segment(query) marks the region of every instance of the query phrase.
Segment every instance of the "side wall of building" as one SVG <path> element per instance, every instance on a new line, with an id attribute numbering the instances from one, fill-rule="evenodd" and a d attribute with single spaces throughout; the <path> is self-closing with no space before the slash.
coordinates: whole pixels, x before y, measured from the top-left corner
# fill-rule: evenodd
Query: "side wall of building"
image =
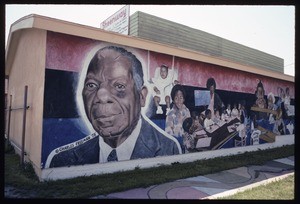
<path id="1" fill-rule="evenodd" d="M 226 67 L 166 54 L 98 40 L 48 31 L 47 36 L 47 48 L 45 70 L 45 82 L 42 153 L 42 169 L 61 167 L 72 168 L 89 164 L 97 164 L 101 166 L 108 162 L 105 150 L 106 143 L 102 142 L 101 138 L 105 138 L 103 131 L 115 131 L 114 127 L 120 127 L 118 119 L 124 117 L 123 111 L 118 111 L 118 105 L 122 106 L 127 95 L 134 91 L 128 88 L 131 80 L 126 81 L 120 89 L 127 90 L 120 95 L 114 93 L 119 90 L 118 74 L 125 72 L 121 69 L 126 65 L 120 65 L 118 70 L 112 71 L 114 67 L 110 65 L 97 64 L 97 70 L 101 70 L 106 66 L 110 68 L 104 73 L 96 74 L 88 68 L 93 57 L 98 50 L 104 48 L 120 50 L 125 53 L 130 52 L 141 62 L 144 84 L 149 89 L 145 105 L 142 109 L 143 118 L 154 128 L 150 131 L 158 132 L 168 138 L 179 142 L 183 154 L 241 146 L 247 146 L 275 142 L 276 135 L 294 134 L 285 130 L 285 126 L 294 120 L 292 114 L 288 115 L 281 106 L 285 97 L 278 90 L 290 89 L 287 102 L 289 107 L 294 107 L 294 83 L 257 74 L 234 70 Z M 133 132 L 129 137 L 137 136 L 138 140 L 119 145 L 128 150 L 130 145 L 137 149 L 130 152 L 129 157 L 117 160 L 123 161 L 164 156 L 173 156 L 181 153 L 170 151 L 165 147 L 156 147 L 156 151 L 150 155 L 144 153 L 155 145 L 150 139 L 156 134 L 148 135 L 143 140 L 145 146 L 140 146 L 139 141 L 144 132 Z M 173 101 L 170 112 L 167 113 L 165 99 L 161 97 L 162 112 L 158 113 L 153 99 L 158 94 L 154 92 L 154 86 L 160 87 L 161 93 L 170 96 L 175 84 L 175 80 L 179 81 L 185 91 L 184 102 L 186 109 L 177 111 L 178 107 Z M 193 112 L 200 117 L 194 117 L 201 124 L 195 133 L 195 142 L 184 140 L 189 137 L 185 133 L 183 121 L 193 116 Z M 94 97 L 100 100 L 89 104 L 83 97 L 83 90 L 98 90 L 102 93 Z M 275 113 L 270 117 L 268 105 L 274 106 L 278 104 L 276 108 L 285 112 L 277 118 L 282 127 L 279 131 L 274 122 Z M 230 103 L 230 111 L 236 105 L 241 104 L 240 113 L 225 116 L 225 110 Z M 215 81 L 215 97 L 211 98 L 207 84 L 209 80 Z M 215 120 L 211 126 L 206 127 L 205 120 L 209 118 L 205 114 L 210 109 Z M 160 75 L 160 68 L 162 64 L 168 66 L 168 76 L 164 81 Z M 268 96 L 271 92 L 274 97 L 269 105 Z M 126 98 L 126 104 L 138 98 Z M 256 129 L 259 134 L 251 135 Z M 256 107 L 256 111 L 252 111 L 252 107 Z M 126 116 L 122 122 L 126 124 Z M 168 153 L 157 154 L 164 151 Z"/>
<path id="2" fill-rule="evenodd" d="M 29 108 L 26 113 L 25 142 L 25 146 L 24 150 L 26 154 L 25 160 L 30 160 L 37 174 L 40 174 L 41 153 L 42 131 L 43 100 L 44 96 L 45 67 L 46 45 L 46 31 L 37 29 L 24 29 L 16 32 L 21 32 L 18 45 L 15 50 L 15 55 L 9 75 L 8 92 L 8 101 L 12 95 L 12 108 L 10 122 L 10 132 L 9 137 L 11 142 L 15 147 L 16 153 L 21 154 L 22 137 L 23 117 L 24 96 L 25 92 L 25 86 L 28 86 L 27 104 Z"/>
<path id="3" fill-rule="evenodd" d="M 273 71 L 253 67 L 206 55 L 190 50 L 181 49 L 164 44 L 86 27 L 42 17 L 28 18 L 15 25 L 11 37 L 6 64 L 6 73 L 9 77 L 8 96 L 12 95 L 12 112 L 10 122 L 10 139 L 19 154 L 22 142 L 22 132 L 24 92 L 24 86 L 28 86 L 28 104 L 25 141 L 26 160 L 32 163 L 40 179 L 61 179 L 128 170 L 137 167 L 152 167 L 163 164 L 192 161 L 203 157 L 203 153 L 209 156 L 218 154 L 215 150 L 228 148 L 230 152 L 236 152 L 232 147 L 241 146 L 245 149 L 258 149 L 266 143 L 275 144 L 276 135 L 294 135 L 294 105 L 295 91 L 293 78 Z M 170 95 L 176 81 L 179 81 L 186 94 L 184 98 L 184 106 L 173 102 L 168 113 L 162 96 L 161 106 L 164 113 L 158 113 L 153 100 L 155 96 L 154 84 L 162 85 L 166 95 Z M 120 63 L 117 70 L 114 66 L 105 65 L 108 69 L 104 76 L 100 70 L 104 69 L 101 64 L 94 72 L 88 68 L 92 58 L 98 50 L 104 48 L 110 50 L 106 56 L 113 61 L 125 58 L 115 53 L 124 53 L 138 68 L 132 73 L 130 63 Z M 115 146 L 103 140 L 123 132 L 130 138 L 117 148 L 118 162 L 110 162 L 107 156 Z M 240 115 L 224 115 L 228 104 L 244 104 Z M 214 111 L 215 119 L 213 126 L 206 127 L 204 120 L 210 118 L 204 114 L 208 110 Z M 207 81 L 215 79 L 215 97 L 212 98 L 207 87 Z M 160 77 L 160 68 L 163 64 L 168 66 L 167 82 Z M 183 121 L 193 121 L 193 128 L 183 127 Z M 95 91 L 102 94 L 87 101 L 88 92 L 95 95 Z M 178 113 L 178 107 L 186 107 L 182 117 Z M 197 127 L 192 133 L 196 140 L 192 140 L 188 132 Z M 270 113 L 269 104 L 276 109 Z M 35 27 L 24 30 L 24 25 Z M 147 98 L 143 95 L 148 87 Z M 138 88 L 142 81 L 145 86 Z M 176 129 L 170 126 L 176 124 Z"/>

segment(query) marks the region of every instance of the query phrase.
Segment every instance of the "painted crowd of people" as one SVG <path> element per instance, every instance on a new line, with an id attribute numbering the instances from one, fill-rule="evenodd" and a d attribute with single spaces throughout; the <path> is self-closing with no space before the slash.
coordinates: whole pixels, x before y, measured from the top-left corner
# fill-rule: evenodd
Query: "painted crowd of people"
<path id="1" fill-rule="evenodd" d="M 186 94 L 184 86 L 180 85 L 179 81 L 168 81 L 173 84 L 170 96 L 166 95 L 167 106 L 165 124 L 165 131 L 169 134 L 176 138 L 180 145 L 183 153 L 205 150 L 209 144 L 203 145 L 200 141 L 206 142 L 205 138 L 209 139 L 208 133 L 212 133 L 222 125 L 231 121 L 236 118 L 239 122 L 230 127 L 238 133 L 234 138 L 236 142 L 235 145 L 247 146 L 246 138 L 251 137 L 247 145 L 259 144 L 259 137 L 262 132 L 258 128 L 258 123 L 270 130 L 276 135 L 293 134 L 294 129 L 292 116 L 287 122 L 283 120 L 283 116 L 287 119 L 288 115 L 293 115 L 293 107 L 290 103 L 289 87 L 284 91 L 282 88 L 278 87 L 278 98 L 277 102 L 273 93 L 268 93 L 267 98 L 262 82 L 258 81 L 255 93 L 256 99 L 252 107 L 260 107 L 262 111 L 248 113 L 245 100 L 233 101 L 225 106 L 219 95 L 215 92 L 216 88 L 216 83 L 214 78 L 209 78 L 206 83 L 206 87 L 210 94 L 210 98 L 209 103 L 202 112 L 192 111 L 191 113 L 189 109 L 185 104 Z M 157 99 L 157 95 L 154 96 L 155 105 L 160 109 L 155 114 L 162 114 L 163 112 Z M 168 73 L 166 66 L 161 66 L 161 74 Z M 267 116 L 269 126 L 264 126 Z M 273 112 L 269 112 L 263 109 L 273 110 Z"/>

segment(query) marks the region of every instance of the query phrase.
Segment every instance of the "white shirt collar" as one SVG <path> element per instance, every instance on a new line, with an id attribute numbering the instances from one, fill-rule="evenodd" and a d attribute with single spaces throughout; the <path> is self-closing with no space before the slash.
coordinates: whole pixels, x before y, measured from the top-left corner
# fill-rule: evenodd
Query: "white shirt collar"
<path id="1" fill-rule="evenodd" d="M 117 158 L 118 156 L 118 161 L 129 160 L 130 160 L 131 156 L 137 140 L 139 134 L 141 129 L 141 122 L 142 124 L 141 118 L 140 118 L 136 126 L 131 134 L 121 145 L 116 148 Z M 99 144 L 100 148 L 99 157 L 100 163 L 104 163 L 107 162 L 107 158 L 110 153 L 113 149 L 107 144 L 106 144 L 101 136 L 99 136 Z"/>

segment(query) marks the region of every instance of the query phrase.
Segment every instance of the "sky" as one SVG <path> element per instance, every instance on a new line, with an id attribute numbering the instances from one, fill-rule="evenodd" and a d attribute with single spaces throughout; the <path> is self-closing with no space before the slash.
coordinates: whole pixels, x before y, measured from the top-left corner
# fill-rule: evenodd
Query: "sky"
<path id="1" fill-rule="evenodd" d="M 137 11 L 139 11 L 153 15 L 203 31 L 249 47 L 253 48 L 284 59 L 284 73 L 293 76 L 295 75 L 295 6 L 277 6 L 261 5 L 257 6 L 253 5 L 249 6 L 219 5 L 130 5 L 130 16 Z M 23 17 L 30 14 L 36 14 L 89 26 L 100 28 L 100 23 L 125 6 L 121 4 L 111 5 L 106 4 L 88 5 L 62 4 L 58 5 L 50 4 L 49 5 L 43 4 L 5 4 L 5 43 L 7 40 L 11 24 Z"/>

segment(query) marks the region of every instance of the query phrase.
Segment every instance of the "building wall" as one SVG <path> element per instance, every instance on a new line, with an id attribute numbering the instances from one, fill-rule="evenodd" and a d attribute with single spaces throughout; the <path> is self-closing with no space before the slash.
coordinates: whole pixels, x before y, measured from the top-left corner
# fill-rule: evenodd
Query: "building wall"
<path id="1" fill-rule="evenodd" d="M 167 122 L 165 104 L 161 104 L 163 108 L 163 114 L 157 114 L 153 101 L 154 94 L 152 82 L 158 67 L 162 64 L 166 64 L 169 68 L 169 73 L 174 73 L 174 77 L 179 81 L 186 91 L 185 105 L 189 109 L 190 115 L 194 111 L 204 114 L 210 100 L 206 82 L 211 77 L 216 80 L 216 92 L 220 97 L 224 105 L 238 103 L 243 99 L 248 112 L 246 128 L 247 139 L 243 146 L 253 145 L 251 141 L 251 120 L 256 114 L 249 109 L 256 104 L 256 97 L 255 93 L 259 80 L 265 87 L 264 99 L 266 100 L 267 94 L 274 92 L 277 103 L 281 97 L 277 95 L 277 87 L 285 88 L 289 86 L 291 100 L 289 105 L 294 105 L 294 83 L 260 75 L 235 70 L 220 66 L 183 58 L 167 54 L 97 40 L 48 31 L 47 33 L 45 75 L 45 85 L 42 148 L 42 169 L 59 167 L 76 166 L 99 163 L 99 144 L 94 142 L 95 138 L 99 138 L 99 134 L 91 124 L 85 112 L 82 96 L 82 91 L 87 68 L 95 52 L 101 48 L 111 45 L 121 47 L 135 55 L 140 61 L 143 67 L 145 87 L 149 88 L 145 106 L 142 110 L 142 114 L 153 127 L 168 138 L 176 138 L 167 133 L 166 126 Z M 237 132 L 229 131 L 227 126 L 237 125 L 241 122 L 239 118 L 232 118 L 232 122 L 226 126 L 216 127 L 216 132 L 205 135 L 212 139 L 203 150 L 210 150 L 235 147 L 235 143 Z M 269 134 L 262 133 L 257 144 L 275 142 L 275 133 L 273 133 L 273 126 L 265 125 L 268 121 L 265 115 L 257 114 L 257 119 L 262 127 L 268 129 Z M 81 160 L 80 158 L 90 158 L 95 156 L 96 160 Z M 85 148 L 95 148 L 95 152 L 91 151 L 87 152 Z M 285 125 L 290 122 L 292 118 L 286 117 Z M 108 161 L 101 161 L 99 165 L 103 165 Z"/>
<path id="2" fill-rule="evenodd" d="M 9 73 L 8 96 L 12 95 L 12 109 L 19 108 L 23 108 L 24 102 L 24 94 L 25 86 L 28 86 L 27 104 L 31 107 L 27 110 L 26 116 L 25 149 L 26 154 L 25 159 L 32 163 L 35 170 L 38 175 L 40 174 L 42 132 L 43 103 L 45 72 L 45 59 L 46 31 L 35 29 L 25 29 L 19 31 L 21 36 L 18 45 L 15 50 L 15 56 Z M 18 147 L 16 149 L 19 154 L 21 150 L 22 138 L 23 114 L 23 109 L 20 109 L 11 111 L 10 128 L 10 134 L 9 136 L 12 143 Z"/>
<path id="3" fill-rule="evenodd" d="M 186 156 L 194 159 L 201 155 L 205 149 L 193 154 L 177 152 L 162 156 L 153 155 L 144 160 L 139 156 L 119 163 L 99 162 L 99 144 L 95 139 L 100 139 L 99 133 L 94 129 L 86 115 L 81 94 L 88 64 L 96 51 L 101 48 L 112 45 L 121 47 L 135 55 L 142 64 L 145 85 L 148 89 L 148 94 L 141 114 L 157 134 L 162 135 L 165 141 L 169 139 L 173 141 L 172 146 L 176 147 L 178 143 L 176 139 L 165 131 L 166 117 L 166 106 L 162 104 L 164 114 L 157 114 L 153 101 L 154 94 L 152 81 L 160 65 L 165 64 L 169 66 L 169 71 L 174 73 L 174 77 L 179 80 L 186 92 L 185 106 L 191 111 L 202 113 L 207 109 L 208 97 L 206 82 L 208 78 L 213 77 L 216 81 L 216 91 L 225 105 L 229 103 L 238 103 L 241 99 L 245 100 L 250 124 L 253 115 L 257 115 L 261 126 L 269 129 L 259 136 L 258 144 L 267 143 L 276 143 L 272 125 L 268 127 L 268 120 L 262 114 L 249 110 L 257 102 L 255 93 L 259 80 L 264 84 L 265 90 L 264 100 L 268 94 L 273 91 L 277 102 L 283 104 L 277 91 L 289 88 L 290 104 L 294 108 L 294 78 L 276 72 L 263 70 L 253 66 L 247 66 L 217 57 L 213 57 L 189 50 L 181 49 L 164 44 L 128 36 L 120 35 L 98 29 L 40 16 L 33 15 L 24 18 L 14 25 L 7 52 L 6 73 L 9 77 L 8 96 L 12 95 L 12 108 L 23 107 L 24 86 L 29 85 L 27 118 L 25 150 L 37 173 L 40 179 L 60 179 L 102 173 L 121 171 L 128 169 L 132 169 L 136 166 L 143 167 L 151 167 L 173 162 L 187 161 Z M 211 135 L 212 141 L 206 150 L 223 149 L 227 148 L 234 153 L 234 137 L 229 137 L 226 127 L 218 130 L 218 134 Z M 23 112 L 19 110 L 12 111 L 10 140 L 19 147 L 21 146 L 22 122 Z M 287 117 L 284 113 L 284 127 L 293 122 L 293 115 Z M 251 146 L 255 149 L 250 139 L 250 134 L 248 130 L 246 146 Z M 56 158 L 56 164 L 51 166 L 52 158 Z M 215 155 L 210 151 L 206 151 L 207 155 Z M 145 143 L 152 145 L 151 141 Z M 96 158 L 93 162 L 90 158 Z M 84 158 L 89 161 L 80 160 Z M 27 25 L 29 29 L 24 29 Z"/>
<path id="4" fill-rule="evenodd" d="M 264 69 L 276 71 L 283 73 L 283 59 L 258 50 L 242 45 L 208 33 L 200 30 L 194 29 L 190 27 L 170 21 L 138 11 L 131 16 L 130 17 L 130 35 L 154 41 L 172 45 L 176 47 L 189 49 L 205 53 L 214 56 L 221 57 L 244 64 L 262 68 Z"/>

